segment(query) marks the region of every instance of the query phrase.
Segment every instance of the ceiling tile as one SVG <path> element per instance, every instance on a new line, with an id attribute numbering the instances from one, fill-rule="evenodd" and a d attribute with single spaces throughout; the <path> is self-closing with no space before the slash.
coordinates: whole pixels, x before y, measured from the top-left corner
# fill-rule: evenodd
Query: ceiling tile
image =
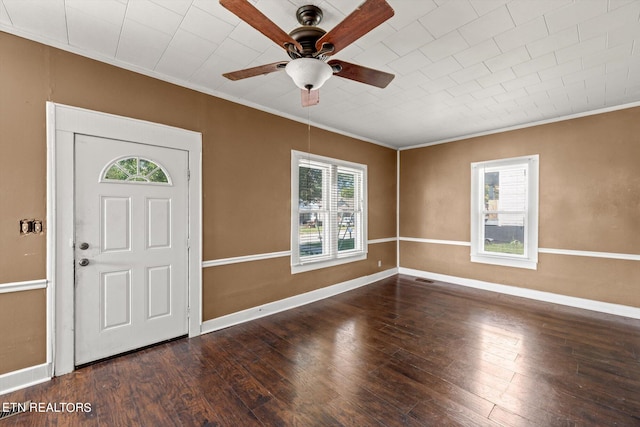
<path id="1" fill-rule="evenodd" d="M 33 1 L 17 0 L 4 0 L 5 9 L 12 25 L 23 30 L 36 34 L 44 34 L 47 38 L 56 42 L 67 43 L 68 41 L 67 37 L 66 20 L 64 8 L 64 0 Z"/>
<path id="2" fill-rule="evenodd" d="M 248 63 L 246 64 L 252 63 L 259 57 L 261 53 L 246 46 L 232 39 L 228 38 L 221 43 L 215 51 L 216 56 L 223 60 L 238 60 Z M 282 59 L 284 60 L 288 59 L 283 55 Z"/>
<path id="3" fill-rule="evenodd" d="M 434 80 L 431 80 L 427 83 L 422 86 L 429 93 L 435 93 L 452 87 L 458 84 L 448 76 L 444 76 Z"/>
<path id="4" fill-rule="evenodd" d="M 538 84 L 528 86 L 526 89 L 529 94 L 534 94 L 542 92 L 547 93 L 547 91 L 563 87 L 564 83 L 560 77 L 556 77 L 554 78 L 550 78 L 544 79 Z"/>
<path id="5" fill-rule="evenodd" d="M 450 76 L 451 78 L 460 84 L 473 80 L 478 79 L 490 74 L 489 69 L 482 63 L 451 73 Z"/>
<path id="6" fill-rule="evenodd" d="M 486 66 L 493 72 L 495 72 L 530 60 L 531 58 L 526 48 L 524 47 L 520 47 L 489 59 L 485 61 Z"/>
<path id="7" fill-rule="evenodd" d="M 155 68 L 156 71 L 165 75 L 177 77 L 184 80 L 187 80 L 201 67 L 205 60 L 199 56 L 194 56 L 182 50 L 178 49 L 173 46 L 169 46 L 158 62 Z"/>
<path id="8" fill-rule="evenodd" d="M 579 59 L 567 62 L 542 70 L 538 73 L 542 80 L 546 80 L 555 78 L 559 77 L 579 71 L 582 69 L 582 61 Z"/>
<path id="9" fill-rule="evenodd" d="M 548 54 L 514 65 L 512 68 L 514 72 L 518 77 L 522 77 L 557 65 L 556 57 L 554 53 L 548 53 Z"/>
<path id="10" fill-rule="evenodd" d="M 490 12 L 507 3 L 510 0 L 470 0 L 473 7 L 480 16 L 484 15 Z"/>
<path id="11" fill-rule="evenodd" d="M 419 20 L 434 37 L 438 38 L 479 17 L 468 0 L 456 0 L 447 2 L 419 19 Z"/>
<path id="12" fill-rule="evenodd" d="M 623 25 L 618 28 L 612 30 L 608 32 L 608 47 L 612 47 L 617 45 L 626 43 L 630 41 L 634 41 L 636 46 L 640 44 L 640 26 L 640 22 L 634 22 L 634 23 Z"/>
<path id="13" fill-rule="evenodd" d="M 171 40 L 170 47 L 179 50 L 181 50 L 191 55 L 205 60 L 217 49 L 219 45 L 189 32 L 183 29 L 178 29 Z"/>
<path id="14" fill-rule="evenodd" d="M 425 15 L 436 8 L 438 6 L 431 0 L 409 1 L 395 1 L 391 0 L 390 3 L 395 12 L 394 17 L 389 21 L 389 25 L 393 27 L 394 29 L 399 30 L 416 21 L 416 19 Z"/>
<path id="15" fill-rule="evenodd" d="M 115 57 L 120 36 L 120 25 L 116 25 L 108 21 L 100 19 L 91 15 L 87 16 L 84 12 L 73 7 L 67 7 L 67 20 L 69 44 L 89 52 L 97 53 L 111 58 Z"/>
<path id="16" fill-rule="evenodd" d="M 116 0 L 89 1 L 85 0 L 65 0 L 65 5 L 68 11 L 71 8 L 80 11 L 86 15 L 88 20 L 90 18 L 96 18 L 108 22 L 113 25 L 121 26 L 123 22 L 127 8 L 125 4 L 121 3 Z"/>
<path id="17" fill-rule="evenodd" d="M 637 24 L 640 13 L 640 1 L 635 1 L 609 12 L 578 24 L 579 35 L 581 40 L 586 40 L 592 37 L 604 34 L 610 31 L 616 30 L 629 24 Z"/>
<path id="18" fill-rule="evenodd" d="M 463 38 L 458 31 L 453 31 L 439 38 L 428 43 L 419 49 L 432 61 L 436 62 L 448 56 L 453 55 L 469 47 L 468 43 Z"/>
<path id="19" fill-rule="evenodd" d="M 475 98 L 479 100 L 492 97 L 506 92 L 503 86 L 499 84 L 496 85 L 492 86 L 475 91 L 470 94 Z"/>
<path id="20" fill-rule="evenodd" d="M 191 6 L 188 11 L 181 24 L 181 28 L 210 41 L 219 44 L 233 31 L 234 26 L 214 16 L 199 8 Z M 242 23 L 238 25 L 247 25 Z"/>
<path id="21" fill-rule="evenodd" d="M 605 65 L 600 65 L 588 69 L 584 69 L 573 73 L 567 74 L 562 77 L 563 82 L 567 85 L 583 81 L 594 78 L 604 78 L 605 74 Z"/>
<path id="22" fill-rule="evenodd" d="M 165 33 L 145 26 L 132 20 L 127 20 L 122 30 L 117 52 L 116 57 L 124 62 L 153 70 L 169 44 L 171 37 Z"/>
<path id="23" fill-rule="evenodd" d="M 537 84 L 541 81 L 537 73 L 534 73 L 521 77 L 502 83 L 503 87 L 509 92 L 514 91 L 518 89 Z"/>
<path id="24" fill-rule="evenodd" d="M 536 18 L 542 16 L 546 13 L 558 8 L 560 8 L 571 3 L 574 0 L 516 0 L 509 3 L 507 7 L 516 25 L 520 25 Z"/>
<path id="25" fill-rule="evenodd" d="M 152 2 L 157 4 L 182 16 L 187 12 L 193 1 L 194 0 L 151 0 Z"/>
<path id="26" fill-rule="evenodd" d="M 477 91 L 482 89 L 480 85 L 474 80 L 448 88 L 447 90 L 452 96 L 457 97 L 472 92 Z"/>
<path id="27" fill-rule="evenodd" d="M 408 74 L 423 68 L 432 62 L 424 56 L 420 51 L 416 50 L 412 52 L 388 63 L 389 67 L 396 72 L 402 74 Z"/>
<path id="28" fill-rule="evenodd" d="M 413 88 L 421 86 L 424 87 L 428 87 L 430 80 L 426 75 L 420 72 L 413 72 L 408 74 L 400 76 L 396 76 L 395 80 L 392 83 L 392 85 L 397 86 L 409 91 Z M 415 96 L 412 92 L 411 97 Z M 365 87 L 364 85 L 361 87 Z"/>
<path id="29" fill-rule="evenodd" d="M 397 55 L 402 56 L 419 48 L 429 42 L 433 40 L 433 38 L 425 28 L 418 22 L 414 22 L 406 26 L 394 34 L 393 34 L 385 38 L 384 44 L 396 53 Z"/>
<path id="30" fill-rule="evenodd" d="M 363 49 L 368 49 L 379 44 L 388 37 L 393 36 L 397 31 L 387 23 L 385 23 L 372 30 L 357 40 L 355 43 L 358 46 Z M 339 53 L 345 52 L 344 50 Z"/>
<path id="31" fill-rule="evenodd" d="M 229 11 L 220 4 L 218 0 L 193 0 L 193 3 L 191 4 L 191 8 L 195 7 L 199 9 L 220 19 L 221 20 L 234 26 L 240 23 L 242 21 L 235 15 Z"/>
<path id="32" fill-rule="evenodd" d="M 1 1 L 0 4 L 0 24 L 6 25 L 7 26 L 11 26 L 12 24 L 8 14 L 4 5 Z"/>
<path id="33" fill-rule="evenodd" d="M 481 84 L 482 87 L 487 88 L 516 78 L 516 76 L 511 68 L 506 68 L 497 72 L 493 72 L 486 76 L 477 79 L 479 84 Z"/>
<path id="34" fill-rule="evenodd" d="M 473 46 L 458 53 L 453 55 L 454 57 L 462 66 L 467 67 L 497 56 L 502 53 L 493 39 L 488 39 L 488 40 Z"/>
<path id="35" fill-rule="evenodd" d="M 607 13 L 607 0 L 583 0 L 574 2 L 566 6 L 554 10 L 545 14 L 545 18 L 548 27 L 551 34 L 576 25 L 593 17 Z"/>
<path id="36" fill-rule="evenodd" d="M 278 47 L 275 43 L 262 34 L 257 31 L 253 28 L 243 23 L 243 24 L 238 25 L 233 29 L 229 35 L 230 38 L 239 42 L 246 46 L 259 51 L 263 51 L 276 46 L 283 55 L 283 59 L 285 59 L 287 55 L 283 48 Z"/>
<path id="37" fill-rule="evenodd" d="M 586 53 L 594 51 L 603 51 L 606 47 L 606 34 L 601 36 L 584 41 L 555 51 L 555 55 L 559 64 L 581 57 Z"/>
<path id="38" fill-rule="evenodd" d="M 548 35 L 546 24 L 543 17 L 539 17 L 496 36 L 495 40 L 500 49 L 504 52 L 526 45 L 534 41 L 542 39 Z"/>
<path id="39" fill-rule="evenodd" d="M 146 26 L 173 36 L 179 25 L 182 20 L 182 16 L 174 12 L 148 0 L 133 0 L 128 3 L 126 14 L 126 20 L 133 20 Z"/>
<path id="40" fill-rule="evenodd" d="M 425 67 L 422 71 L 423 73 L 432 79 L 436 79 L 462 69 L 462 66 L 452 57 L 447 57 L 444 59 L 429 65 Z"/>
<path id="41" fill-rule="evenodd" d="M 556 50 L 579 42 L 577 27 L 574 26 L 562 31 L 530 43 L 526 45 L 527 49 L 533 58 L 552 52 Z"/>
<path id="42" fill-rule="evenodd" d="M 506 7 L 502 6 L 459 28 L 460 33 L 470 45 L 478 44 L 485 40 L 489 39 L 514 27 L 512 19 Z"/>
<path id="43" fill-rule="evenodd" d="M 377 67 L 382 67 L 386 64 L 398 58 L 397 54 L 383 44 L 379 43 L 360 54 L 353 59 L 360 64 L 370 68 Z"/>
<path id="44" fill-rule="evenodd" d="M 594 52 L 588 52 L 583 55 L 583 68 L 590 68 L 599 65 L 617 61 L 620 58 L 628 58 L 632 55 L 633 42 L 628 42 L 628 43 L 615 46 L 615 47 Z"/>

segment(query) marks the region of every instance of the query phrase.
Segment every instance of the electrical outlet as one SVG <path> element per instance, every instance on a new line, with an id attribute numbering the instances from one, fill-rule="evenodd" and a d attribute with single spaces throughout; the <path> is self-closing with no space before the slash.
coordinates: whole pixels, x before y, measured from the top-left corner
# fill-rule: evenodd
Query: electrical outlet
<path id="1" fill-rule="evenodd" d="M 23 219 L 19 221 L 19 232 L 21 235 L 38 234 L 42 234 L 44 230 L 43 229 L 43 220 L 27 219 Z"/>
<path id="2" fill-rule="evenodd" d="M 27 235 L 33 232 L 33 224 L 32 220 L 25 219 L 21 219 L 19 223 L 20 226 L 19 230 L 21 235 Z"/>
<path id="3" fill-rule="evenodd" d="M 378 260 L 378 267 L 382 267 L 382 261 L 380 260 Z"/>

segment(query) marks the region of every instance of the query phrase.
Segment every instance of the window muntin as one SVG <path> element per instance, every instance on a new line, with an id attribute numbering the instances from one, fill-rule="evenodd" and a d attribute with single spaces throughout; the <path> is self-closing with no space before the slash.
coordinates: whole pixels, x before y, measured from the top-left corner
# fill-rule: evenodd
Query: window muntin
<path id="1" fill-rule="evenodd" d="M 101 174 L 100 182 L 150 183 L 157 184 L 171 185 L 169 174 L 162 166 L 148 159 L 133 156 L 118 159 L 108 164 L 103 170 Z"/>
<path id="2" fill-rule="evenodd" d="M 297 272 L 320 268 L 366 258 L 366 166 L 334 159 L 293 151 L 292 156 L 292 271 Z"/>
<path id="3" fill-rule="evenodd" d="M 537 265 L 537 222 L 538 200 L 538 155 L 525 157 L 477 163 L 472 163 L 472 200 L 471 261 L 535 269 Z"/>

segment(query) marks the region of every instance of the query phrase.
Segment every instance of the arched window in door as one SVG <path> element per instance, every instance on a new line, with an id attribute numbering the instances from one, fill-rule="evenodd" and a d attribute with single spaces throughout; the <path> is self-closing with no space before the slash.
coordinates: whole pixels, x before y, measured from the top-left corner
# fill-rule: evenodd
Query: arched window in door
<path id="1" fill-rule="evenodd" d="M 159 164 L 151 160 L 136 156 L 132 156 L 115 160 L 106 166 L 101 174 L 100 182 L 147 183 L 171 185 L 171 180 L 167 171 Z"/>

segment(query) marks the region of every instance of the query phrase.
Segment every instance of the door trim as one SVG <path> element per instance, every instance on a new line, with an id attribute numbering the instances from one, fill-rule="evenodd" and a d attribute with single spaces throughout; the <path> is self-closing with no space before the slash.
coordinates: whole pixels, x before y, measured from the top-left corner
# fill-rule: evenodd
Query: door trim
<path id="1" fill-rule="evenodd" d="M 74 371 L 75 366 L 74 293 L 74 255 L 73 244 L 75 219 L 74 192 L 74 135 L 78 133 L 185 150 L 189 153 L 190 179 L 188 183 L 189 193 L 189 249 L 188 259 L 189 319 L 189 337 L 200 335 L 202 320 L 201 308 L 202 294 L 202 139 L 201 133 L 178 128 L 55 103 L 46 102 L 47 122 L 47 237 L 48 325 L 47 362 L 52 364 L 54 376 Z"/>

